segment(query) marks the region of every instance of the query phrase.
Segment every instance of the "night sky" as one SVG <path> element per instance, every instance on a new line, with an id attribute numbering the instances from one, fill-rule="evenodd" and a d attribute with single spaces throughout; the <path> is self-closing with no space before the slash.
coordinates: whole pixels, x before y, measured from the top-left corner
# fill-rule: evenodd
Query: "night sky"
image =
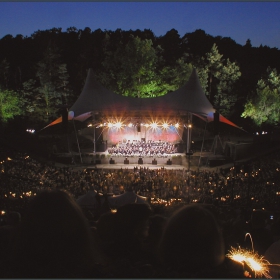
<path id="1" fill-rule="evenodd" d="M 280 2 L 0 2 L 0 39 L 9 34 L 15 36 L 20 34 L 24 36 L 29 36 L 37 30 L 47 30 L 55 27 L 60 28 L 64 31 L 69 27 L 75 27 L 80 30 L 89 27 L 93 31 L 97 29 L 114 31 L 118 28 L 123 30 L 150 29 L 157 36 L 161 36 L 173 28 L 177 30 L 181 36 L 187 33 L 193 32 L 197 29 L 201 29 L 211 36 L 216 36 L 229 37 L 239 44 L 244 45 L 249 38 L 253 46 L 258 47 L 262 44 L 280 49 Z"/>

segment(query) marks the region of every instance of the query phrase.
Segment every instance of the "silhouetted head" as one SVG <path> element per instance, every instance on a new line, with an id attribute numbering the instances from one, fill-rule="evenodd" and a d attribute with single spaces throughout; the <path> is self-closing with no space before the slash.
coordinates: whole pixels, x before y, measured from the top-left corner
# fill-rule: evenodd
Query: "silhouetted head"
<path id="1" fill-rule="evenodd" d="M 162 235 L 164 228 L 167 222 L 167 218 L 161 215 L 157 214 L 152 216 L 149 219 L 149 241 L 154 243 L 154 245 L 158 244 Z"/>
<path id="2" fill-rule="evenodd" d="M 58 278 L 71 277 L 84 277 L 91 269 L 94 264 L 94 260 L 92 236 L 88 222 L 72 196 L 66 192 L 61 190 L 54 191 L 45 191 L 39 194 L 30 202 L 19 229 L 18 235 L 16 239 L 14 251 L 12 257 L 15 263 L 15 277 Z"/>
<path id="3" fill-rule="evenodd" d="M 224 258 L 224 243 L 220 229 L 215 218 L 211 212 L 202 206 L 196 204 L 186 206 L 176 211 L 169 219 L 164 230 L 162 238 L 160 242 L 160 257 L 165 267 L 176 268 L 186 270 L 190 272 L 205 268 L 209 268 L 217 266 L 223 262 Z"/>
<path id="4" fill-rule="evenodd" d="M 148 233 L 148 220 L 151 210 L 148 204 L 138 204 L 127 204 L 118 208 L 116 213 L 107 213 L 102 215 L 97 223 L 97 232 L 103 247 L 104 252 L 111 258 L 117 258 L 121 256 L 129 256 L 133 255 L 137 258 L 137 250 L 141 247 L 141 243 L 146 237 Z"/>

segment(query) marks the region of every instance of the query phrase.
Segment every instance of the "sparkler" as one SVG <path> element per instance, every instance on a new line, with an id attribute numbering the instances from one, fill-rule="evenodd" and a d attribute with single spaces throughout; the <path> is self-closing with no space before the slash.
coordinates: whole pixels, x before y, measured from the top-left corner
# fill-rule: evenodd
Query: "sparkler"
<path id="1" fill-rule="evenodd" d="M 269 273 L 269 267 L 272 266 L 280 266 L 280 265 L 276 264 L 272 264 L 262 256 L 255 252 L 254 251 L 252 238 L 250 234 L 251 233 L 246 233 L 245 238 L 248 236 L 251 238 L 252 250 L 247 250 L 240 247 L 236 248 L 231 247 L 231 251 L 230 249 L 229 252 L 226 256 L 232 260 L 236 262 L 240 263 L 244 266 L 246 265 L 254 272 L 255 276 L 255 278 L 260 278 L 263 276 L 268 279 L 272 278 Z"/>
<path id="2" fill-rule="evenodd" d="M 255 278 L 259 278 L 263 276 L 268 279 L 269 279 L 273 278 L 269 275 L 269 266 L 271 265 L 268 261 L 264 259 L 264 257 L 259 255 L 253 251 L 244 249 L 240 247 L 236 249 L 236 248 L 231 247 L 231 249 L 227 255 L 227 257 L 231 259 L 236 262 L 240 263 L 244 265 L 246 264 L 255 274 Z"/>

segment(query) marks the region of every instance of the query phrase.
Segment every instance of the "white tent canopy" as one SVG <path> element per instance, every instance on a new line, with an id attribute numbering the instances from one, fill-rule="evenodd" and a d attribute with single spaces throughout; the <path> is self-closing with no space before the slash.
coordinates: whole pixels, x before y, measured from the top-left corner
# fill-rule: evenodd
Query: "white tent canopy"
<path id="1" fill-rule="evenodd" d="M 188 112 L 199 117 L 208 122 L 213 121 L 215 110 L 205 94 L 201 86 L 196 70 L 194 69 L 187 83 L 176 91 L 165 94 L 167 95 L 151 98 L 138 98 L 123 96 L 115 93 L 107 89 L 97 81 L 92 69 L 89 69 L 86 81 L 82 91 L 75 103 L 70 108 L 68 114 L 68 120 L 76 120 L 83 121 L 97 113 L 115 115 L 123 114 L 125 112 L 129 111 L 130 114 L 150 114 L 151 112 L 155 115 L 178 115 Z M 221 115 L 220 116 L 220 121 L 232 126 L 239 127 Z M 48 125 L 47 127 L 62 122 L 62 116 Z"/>

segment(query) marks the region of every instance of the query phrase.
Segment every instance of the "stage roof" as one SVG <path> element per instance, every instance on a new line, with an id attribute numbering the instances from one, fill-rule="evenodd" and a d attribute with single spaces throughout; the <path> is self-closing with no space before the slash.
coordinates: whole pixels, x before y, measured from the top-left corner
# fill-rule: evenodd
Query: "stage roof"
<path id="1" fill-rule="evenodd" d="M 201 86 L 196 70 L 194 68 L 187 83 L 176 91 L 165 94 L 167 95 L 151 98 L 139 98 L 123 96 L 115 93 L 106 88 L 97 81 L 92 69 L 89 69 L 84 87 L 80 95 L 74 104 L 70 107 L 68 115 L 68 120 L 78 120 L 83 121 L 96 114 L 115 116 L 126 114 L 141 116 L 147 115 L 154 116 L 181 116 L 190 113 L 199 117 L 208 122 L 213 121 L 215 109 L 206 96 Z M 239 127 L 221 115 L 220 116 L 220 121 L 236 127 Z M 61 117 L 47 126 L 56 124 L 62 121 Z"/>

